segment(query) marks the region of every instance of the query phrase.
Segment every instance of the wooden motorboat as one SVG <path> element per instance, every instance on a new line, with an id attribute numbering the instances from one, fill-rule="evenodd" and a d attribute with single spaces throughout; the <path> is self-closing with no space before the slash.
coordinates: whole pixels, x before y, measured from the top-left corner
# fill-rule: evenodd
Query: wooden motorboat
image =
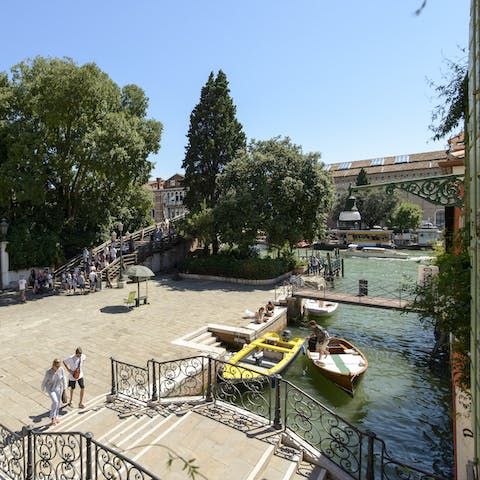
<path id="1" fill-rule="evenodd" d="M 365 356 L 360 350 L 347 340 L 340 338 L 333 337 L 329 339 L 328 348 L 328 353 L 321 356 L 318 352 L 313 352 L 307 349 L 307 356 L 311 361 L 313 366 L 317 368 L 324 376 L 333 382 L 340 388 L 349 394 L 353 396 L 357 384 L 361 377 L 368 367 L 368 361 Z"/>
<path id="2" fill-rule="evenodd" d="M 381 247 L 367 247 L 359 248 L 358 245 L 350 244 L 346 250 L 342 251 L 342 254 L 346 256 L 360 257 L 373 258 L 380 258 L 403 259 L 408 259 L 409 255 L 403 252 L 398 252 L 393 249 L 389 249 Z"/>
<path id="3" fill-rule="evenodd" d="M 269 332 L 255 340 L 233 355 L 223 369 L 222 376 L 225 380 L 245 380 L 257 378 L 267 375 L 280 373 L 285 370 L 298 354 L 301 350 L 304 342 L 304 338 L 291 338 L 293 339 L 281 338 L 277 333 Z"/>
<path id="4" fill-rule="evenodd" d="M 308 299 L 305 302 L 305 309 L 310 316 L 328 316 L 332 314 L 336 311 L 338 307 L 338 303 L 334 302 L 318 300 Z"/>

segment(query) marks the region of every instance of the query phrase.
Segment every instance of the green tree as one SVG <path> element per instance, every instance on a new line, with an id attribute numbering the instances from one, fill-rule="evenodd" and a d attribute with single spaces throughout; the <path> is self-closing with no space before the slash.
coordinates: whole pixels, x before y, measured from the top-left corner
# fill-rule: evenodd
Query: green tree
<path id="1" fill-rule="evenodd" d="M 216 76 L 211 72 L 207 82 L 201 91 L 200 101 L 191 113 L 186 154 L 182 166 L 185 170 L 184 184 L 187 191 L 184 202 L 191 213 L 201 210 L 202 201 L 206 202 L 206 208 L 213 208 L 217 202 L 219 194 L 216 183 L 217 175 L 223 172 L 227 164 L 233 160 L 238 150 L 246 148 L 246 139 L 242 126 L 236 118 L 236 108 L 230 95 L 227 78 L 224 72 L 220 70 Z M 216 233 L 211 240 L 215 252 L 219 249 Z"/>
<path id="2" fill-rule="evenodd" d="M 455 252 L 440 251 L 436 254 L 433 264 L 439 266 L 439 273 L 431 278 L 428 282 L 414 288 L 415 297 L 411 307 L 419 311 L 419 316 L 422 321 L 435 326 L 436 344 L 433 353 L 433 358 L 440 361 L 443 355 L 444 364 L 449 364 L 449 340 L 445 332 L 452 333 L 455 339 L 451 346 L 459 355 L 452 357 L 457 366 L 457 371 L 461 372 L 460 385 L 464 388 L 468 388 L 470 375 L 470 320 L 471 298 L 470 282 L 471 266 L 468 248 L 468 233 L 464 230 L 460 230 L 454 239 Z"/>
<path id="3" fill-rule="evenodd" d="M 319 162 L 320 155 L 316 153 L 304 154 L 300 146 L 293 144 L 289 138 L 277 137 L 266 141 L 251 141 L 247 151 L 241 153 L 238 158 L 229 164 L 219 179 L 218 185 L 222 192 L 215 213 L 223 241 L 238 244 L 244 249 L 253 244 L 258 231 L 265 232 L 271 245 L 282 248 L 286 243 L 292 248 L 298 240 L 316 238 L 324 229 L 327 214 L 332 204 L 333 190 L 333 182 L 330 174 L 323 169 L 323 163 Z"/>
<path id="4" fill-rule="evenodd" d="M 50 264 L 78 252 L 81 247 L 101 239 L 102 233 L 111 230 L 113 220 L 132 221 L 131 228 L 137 227 L 136 221 L 144 222 L 146 216 L 138 211 L 151 206 L 145 194 L 138 195 L 139 189 L 148 179 L 152 166 L 147 156 L 158 150 L 162 127 L 159 122 L 145 117 L 148 101 L 140 87 L 129 85 L 121 89 L 93 63 L 77 66 L 72 59 L 62 59 L 37 57 L 12 67 L 10 79 L 5 73 L 0 76 L 0 99 L 5 100 L 0 108 L 0 209 L 7 212 L 11 226 L 9 234 L 13 238 L 25 239 L 10 251 L 12 264 L 19 267 L 34 264 Z"/>
<path id="5" fill-rule="evenodd" d="M 356 200 L 356 204 L 361 216 L 361 223 L 366 228 L 372 228 L 377 225 L 384 226 L 399 202 L 398 194 L 387 195 L 383 189 L 374 188 L 362 191 L 355 192 Z"/>
<path id="6" fill-rule="evenodd" d="M 356 180 L 356 186 L 367 185 L 370 183 L 366 172 L 364 168 L 361 168 Z"/>
<path id="7" fill-rule="evenodd" d="M 431 81 L 430 84 L 437 94 L 441 102 L 435 108 L 432 114 L 432 122 L 430 128 L 434 134 L 433 139 L 440 140 L 453 132 L 453 130 L 459 126 L 464 127 L 463 123 L 466 117 L 468 98 L 468 66 L 466 62 L 455 63 L 451 61 L 447 61 L 449 72 L 443 76 L 445 83 L 438 85 Z"/>
<path id="8" fill-rule="evenodd" d="M 413 203 L 409 202 L 401 202 L 395 209 L 392 213 L 388 222 L 391 228 L 403 232 L 404 230 L 408 230 L 417 228 L 420 224 L 422 220 L 423 214 L 421 207 Z"/>

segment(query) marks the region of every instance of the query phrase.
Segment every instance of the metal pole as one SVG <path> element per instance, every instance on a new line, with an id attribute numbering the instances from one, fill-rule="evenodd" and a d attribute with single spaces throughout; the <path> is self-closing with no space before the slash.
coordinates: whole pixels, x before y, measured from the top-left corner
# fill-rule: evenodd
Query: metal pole
<path id="1" fill-rule="evenodd" d="M 152 399 L 153 401 L 157 401 L 159 397 L 158 395 L 157 388 L 156 375 L 155 360 L 153 359 L 151 359 L 152 367 L 153 371 L 152 372 L 152 385 L 153 383 L 152 390 Z"/>
<path id="2" fill-rule="evenodd" d="M 275 391 L 274 417 L 273 426 L 276 430 L 280 430 L 282 428 L 281 417 L 280 393 L 280 382 L 281 376 L 277 374 L 272 377 L 272 387 Z"/>
<path id="3" fill-rule="evenodd" d="M 208 374 L 207 382 L 206 401 L 211 403 L 212 399 L 212 368 L 211 364 L 213 360 L 213 359 L 210 355 L 206 358 L 208 358 L 208 367 L 207 376 Z"/>
<path id="4" fill-rule="evenodd" d="M 93 476 L 92 475 L 92 450 L 91 452 L 92 446 L 92 441 L 93 435 L 90 431 L 85 434 L 86 440 L 86 480 L 92 480 Z"/>
<path id="5" fill-rule="evenodd" d="M 26 476 L 26 480 L 33 480 L 34 476 L 34 460 L 33 456 L 34 452 L 33 445 L 34 440 L 33 435 L 33 426 L 29 425 L 26 427 L 27 435 L 27 455 Z"/>
<path id="6" fill-rule="evenodd" d="M 114 363 L 115 361 L 112 356 L 111 359 L 111 395 L 116 395 L 116 385 L 115 370 Z"/>
<path id="7" fill-rule="evenodd" d="M 374 467 L 374 443 L 376 436 L 374 432 L 367 431 L 368 439 L 367 459 L 366 474 L 366 480 L 374 480 L 375 476 Z"/>

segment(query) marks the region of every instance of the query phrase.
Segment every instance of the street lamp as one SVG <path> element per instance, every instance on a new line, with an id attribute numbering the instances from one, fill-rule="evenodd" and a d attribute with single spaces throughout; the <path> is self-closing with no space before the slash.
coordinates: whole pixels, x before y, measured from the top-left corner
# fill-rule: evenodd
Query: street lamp
<path id="1" fill-rule="evenodd" d="M 9 267 L 8 256 L 6 249 L 7 244 L 6 237 L 9 225 L 4 217 L 0 222 L 0 289 L 4 290 L 3 289 L 8 282 L 7 278 L 8 274 Z"/>
<path id="2" fill-rule="evenodd" d="M 339 228 L 345 227 L 346 228 L 354 228 L 358 225 L 361 220 L 361 216 L 356 205 L 356 200 L 353 195 L 351 187 L 349 187 L 349 195 L 346 201 L 344 209 L 340 214 L 338 219 L 340 224 Z"/>
<path id="3" fill-rule="evenodd" d="M 117 227 L 120 234 L 120 272 L 119 279 L 120 283 L 125 281 L 124 275 L 123 254 L 123 230 L 124 226 L 122 222 L 118 222 Z"/>

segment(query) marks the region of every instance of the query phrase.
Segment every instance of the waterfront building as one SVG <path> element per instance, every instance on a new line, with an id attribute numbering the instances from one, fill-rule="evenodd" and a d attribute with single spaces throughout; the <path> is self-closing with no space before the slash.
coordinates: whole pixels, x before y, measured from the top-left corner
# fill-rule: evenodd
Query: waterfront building
<path id="1" fill-rule="evenodd" d="M 331 172 L 336 188 L 337 198 L 344 194 L 350 185 L 355 185 L 359 172 L 363 168 L 367 174 L 370 184 L 386 183 L 425 178 L 443 175 L 451 172 L 443 164 L 448 158 L 446 149 L 431 152 L 380 157 L 372 159 L 349 161 L 327 165 L 326 168 Z M 404 200 L 417 204 L 423 209 L 423 220 L 428 221 L 441 228 L 445 225 L 445 215 L 443 207 L 435 205 L 420 197 L 404 192 L 399 193 Z"/>
<path id="2" fill-rule="evenodd" d="M 153 193 L 154 207 L 152 211 L 152 216 L 157 224 L 158 223 L 186 214 L 186 208 L 183 203 L 185 192 L 185 188 L 183 184 L 184 175 L 176 174 L 166 180 L 159 178 L 149 181 L 145 186 Z"/>

